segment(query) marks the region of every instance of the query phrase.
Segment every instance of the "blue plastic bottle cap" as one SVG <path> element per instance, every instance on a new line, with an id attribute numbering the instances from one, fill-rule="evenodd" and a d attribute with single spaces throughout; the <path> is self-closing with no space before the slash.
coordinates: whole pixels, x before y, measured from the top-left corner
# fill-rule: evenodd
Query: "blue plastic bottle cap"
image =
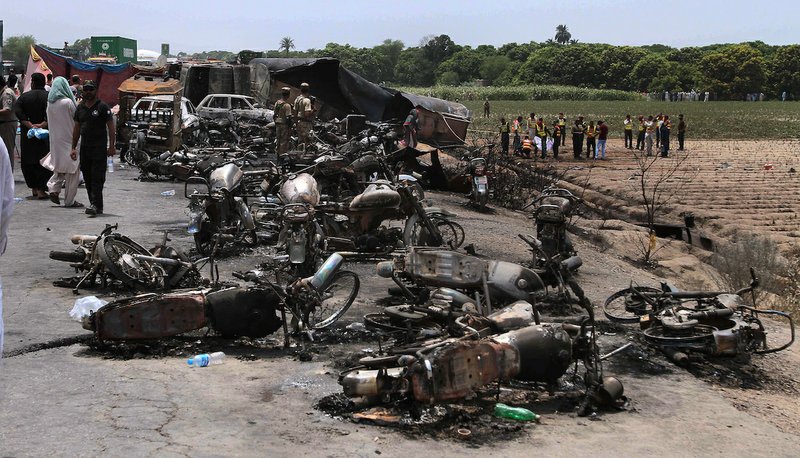
<path id="1" fill-rule="evenodd" d="M 193 359 L 188 359 L 187 361 L 188 365 L 193 365 Z"/>

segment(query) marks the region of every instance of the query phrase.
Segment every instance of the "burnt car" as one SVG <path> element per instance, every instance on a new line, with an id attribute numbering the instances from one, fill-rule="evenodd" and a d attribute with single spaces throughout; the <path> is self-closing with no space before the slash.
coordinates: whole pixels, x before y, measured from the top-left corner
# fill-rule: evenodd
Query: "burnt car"
<path id="1" fill-rule="evenodd" d="M 209 94 L 197 105 L 197 114 L 201 117 L 208 119 L 229 118 L 227 119 L 239 118 L 268 123 L 273 121 L 273 111 L 262 107 L 253 97 L 235 94 Z"/>

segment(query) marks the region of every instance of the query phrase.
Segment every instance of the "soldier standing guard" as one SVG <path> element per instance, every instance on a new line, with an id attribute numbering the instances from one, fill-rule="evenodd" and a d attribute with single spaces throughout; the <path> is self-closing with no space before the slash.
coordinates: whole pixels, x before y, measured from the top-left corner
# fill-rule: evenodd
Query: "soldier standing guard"
<path id="1" fill-rule="evenodd" d="M 292 106 L 288 101 L 290 94 L 290 88 L 284 86 L 281 91 L 281 98 L 275 103 L 274 110 L 274 115 L 276 126 L 276 131 L 277 153 L 279 157 L 287 153 L 288 151 L 290 136 L 290 132 L 292 125 Z"/>
<path id="2" fill-rule="evenodd" d="M 312 101 L 309 95 L 310 91 L 310 87 L 308 83 L 302 83 L 300 87 L 301 92 L 295 100 L 293 108 L 294 114 L 294 118 L 297 122 L 295 127 L 298 138 L 298 144 L 303 144 L 307 147 L 311 141 L 312 123 L 315 113 Z"/>

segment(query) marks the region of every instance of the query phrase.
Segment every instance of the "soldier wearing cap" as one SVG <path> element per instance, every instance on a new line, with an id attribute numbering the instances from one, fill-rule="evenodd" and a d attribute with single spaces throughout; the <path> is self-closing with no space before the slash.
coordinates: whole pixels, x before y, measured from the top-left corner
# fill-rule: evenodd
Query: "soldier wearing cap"
<path id="1" fill-rule="evenodd" d="M 290 130 L 292 126 L 292 106 L 288 101 L 290 94 L 290 87 L 283 87 L 281 91 L 281 98 L 275 103 L 274 110 L 274 117 L 276 125 L 276 131 L 277 153 L 280 156 L 288 152 L 290 136 Z"/>
<path id="2" fill-rule="evenodd" d="M 301 92 L 295 100 L 293 106 L 294 118 L 297 122 L 295 127 L 298 138 L 298 144 L 303 144 L 307 145 L 311 142 L 312 122 L 315 112 L 310 94 L 310 88 L 308 83 L 302 83 L 300 88 Z"/>

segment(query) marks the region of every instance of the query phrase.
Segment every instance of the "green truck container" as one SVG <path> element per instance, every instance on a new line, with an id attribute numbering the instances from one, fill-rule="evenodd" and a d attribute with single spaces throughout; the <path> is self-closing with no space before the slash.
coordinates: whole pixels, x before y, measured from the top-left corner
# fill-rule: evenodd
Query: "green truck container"
<path id="1" fill-rule="evenodd" d="M 135 63 L 137 59 L 137 41 L 132 39 L 115 36 L 101 36 L 99 37 L 91 36 L 91 51 L 93 57 L 112 57 L 116 58 L 117 63 L 123 63 L 130 62 Z"/>

